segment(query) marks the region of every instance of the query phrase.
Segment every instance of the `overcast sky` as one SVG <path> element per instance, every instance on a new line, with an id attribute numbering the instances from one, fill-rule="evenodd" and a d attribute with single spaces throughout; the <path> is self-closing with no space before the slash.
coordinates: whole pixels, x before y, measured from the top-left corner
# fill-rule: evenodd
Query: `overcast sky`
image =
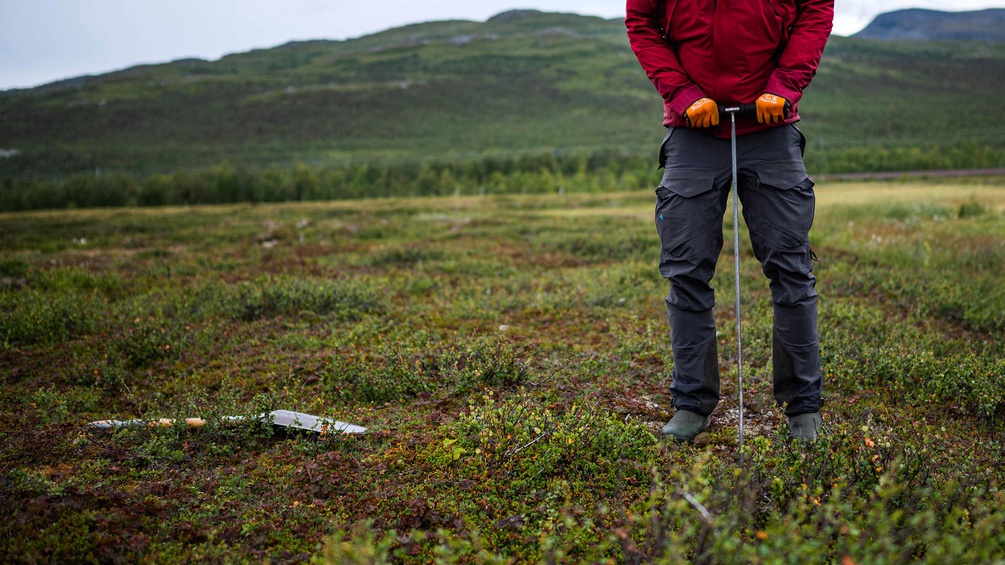
<path id="1" fill-rule="evenodd" d="M 0 89 L 33 86 L 72 76 L 102 73 L 144 63 L 161 63 L 189 56 L 214 60 L 226 54 L 274 46 L 293 40 L 351 38 L 410 23 L 448 19 L 464 19 L 482 21 L 499 12 L 516 8 L 532 8 L 545 11 L 581 13 L 609 18 L 623 18 L 625 0 L 379 0 L 0 0 Z M 962 0 L 836 0 L 835 34 L 849 35 L 858 31 L 880 12 L 915 7 L 957 11 L 1005 6 L 1005 1 Z"/>

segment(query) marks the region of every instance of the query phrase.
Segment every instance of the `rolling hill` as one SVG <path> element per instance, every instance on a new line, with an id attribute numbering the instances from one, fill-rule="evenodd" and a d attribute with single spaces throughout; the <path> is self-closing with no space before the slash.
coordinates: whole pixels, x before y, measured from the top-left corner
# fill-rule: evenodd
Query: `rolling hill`
<path id="1" fill-rule="evenodd" d="M 971 12 L 951 13 L 920 9 L 908 9 L 881 14 L 867 27 L 854 36 L 862 38 L 888 40 L 955 41 L 978 41 L 1005 42 L 1005 9 L 991 9 Z"/>
<path id="2" fill-rule="evenodd" d="M 293 166 L 329 167 L 347 163 L 418 163 L 431 159 L 462 162 L 497 156 L 584 151 L 650 156 L 662 136 L 660 100 L 630 52 L 622 21 L 567 14 L 517 11 L 504 13 L 485 22 L 443 21 L 406 26 L 351 40 L 300 42 L 228 56 L 216 61 L 185 60 L 72 79 L 32 89 L 0 92 L 0 179 L 49 178 L 84 171 L 122 171 L 141 178 L 153 173 L 197 169 L 226 161 L 240 167 Z M 821 68 L 802 105 L 803 129 L 810 138 L 808 161 L 817 172 L 1005 165 L 1005 111 L 999 101 L 1005 86 L 1005 45 L 961 42 L 888 42 L 834 36 L 830 42 Z M 966 116 L 955 113 L 965 99 Z"/>

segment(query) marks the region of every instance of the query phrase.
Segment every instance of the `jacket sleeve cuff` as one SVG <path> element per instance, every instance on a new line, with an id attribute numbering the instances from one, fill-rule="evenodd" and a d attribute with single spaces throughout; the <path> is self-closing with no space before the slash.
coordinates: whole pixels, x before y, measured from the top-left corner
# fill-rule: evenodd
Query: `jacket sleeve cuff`
<path id="1" fill-rule="evenodd" d="M 765 88 L 765 93 L 773 94 L 785 98 L 790 104 L 794 105 L 798 103 L 802 96 L 802 92 L 788 87 L 778 78 L 776 74 L 772 74 Z"/>
<path id="2" fill-rule="evenodd" d="M 676 93 L 670 102 L 669 107 L 671 110 L 682 116 L 690 106 L 700 99 L 707 96 L 699 86 L 693 84 Z"/>

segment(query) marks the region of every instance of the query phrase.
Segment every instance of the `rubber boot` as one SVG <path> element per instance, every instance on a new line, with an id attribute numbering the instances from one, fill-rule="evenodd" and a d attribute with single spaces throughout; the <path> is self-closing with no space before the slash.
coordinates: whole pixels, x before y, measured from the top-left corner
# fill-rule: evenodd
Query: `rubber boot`
<path id="1" fill-rule="evenodd" d="M 818 412 L 806 413 L 788 418 L 788 425 L 790 438 L 800 440 L 809 443 L 815 442 L 819 433 L 822 423 L 822 418 Z"/>
<path id="2" fill-rule="evenodd" d="M 696 436 L 710 426 L 711 416 L 705 416 L 686 410 L 681 409 L 677 411 L 673 417 L 661 430 L 663 435 L 670 436 L 679 441 L 686 442 L 693 442 Z"/>

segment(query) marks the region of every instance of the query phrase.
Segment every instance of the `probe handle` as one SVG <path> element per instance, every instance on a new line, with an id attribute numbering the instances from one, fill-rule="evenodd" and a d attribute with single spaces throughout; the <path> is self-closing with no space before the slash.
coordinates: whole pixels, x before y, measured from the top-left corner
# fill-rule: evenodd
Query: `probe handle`
<path id="1" fill-rule="evenodd" d="M 163 419 L 147 420 L 140 419 L 123 421 L 115 420 L 105 420 L 90 422 L 89 426 L 93 428 L 103 429 L 107 429 L 129 427 L 140 427 L 144 426 L 155 427 L 169 427 L 174 425 L 179 422 L 183 422 L 189 427 L 201 427 L 205 425 L 206 421 L 200 418 L 175 419 L 161 418 Z"/>
<path id="2" fill-rule="evenodd" d="M 734 114 L 738 116 L 756 116 L 756 104 L 752 103 L 748 104 L 717 104 L 719 109 L 721 119 L 728 119 L 730 114 Z"/>

